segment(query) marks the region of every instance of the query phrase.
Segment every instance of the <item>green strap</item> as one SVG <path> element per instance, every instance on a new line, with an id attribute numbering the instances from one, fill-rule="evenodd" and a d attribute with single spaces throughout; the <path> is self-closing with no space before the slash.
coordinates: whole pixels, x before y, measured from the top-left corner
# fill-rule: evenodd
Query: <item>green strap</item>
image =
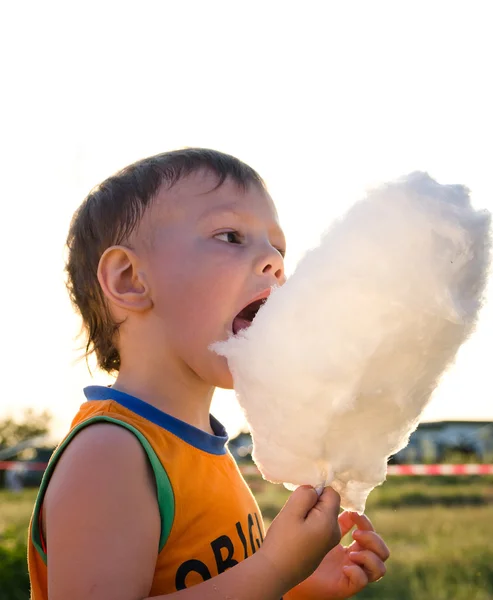
<path id="1" fill-rule="evenodd" d="M 169 536 L 173 524 L 175 508 L 173 491 L 167 474 L 154 450 L 145 437 L 139 430 L 125 422 L 108 416 L 96 416 L 81 423 L 74 428 L 52 456 L 42 479 L 33 514 L 32 525 L 32 542 L 46 565 L 47 557 L 42 547 L 39 525 L 39 519 L 42 502 L 50 479 L 61 455 L 73 438 L 84 428 L 95 423 L 106 422 L 121 426 L 132 432 L 138 439 L 146 453 L 154 473 L 161 521 L 161 531 L 159 545 L 159 553 L 163 549 Z"/>

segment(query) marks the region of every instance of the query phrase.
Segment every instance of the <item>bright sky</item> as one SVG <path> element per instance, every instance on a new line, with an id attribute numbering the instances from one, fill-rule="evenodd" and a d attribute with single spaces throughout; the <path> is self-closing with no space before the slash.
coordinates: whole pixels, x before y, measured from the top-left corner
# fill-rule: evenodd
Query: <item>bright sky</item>
<path id="1" fill-rule="evenodd" d="M 55 433 L 61 436 L 83 399 L 81 389 L 92 381 L 83 363 L 77 363 L 75 336 L 79 326 L 65 294 L 63 279 L 63 247 L 70 217 L 91 187 L 113 172 L 140 157 L 184 146 L 205 146 L 231 153 L 251 164 L 264 177 L 277 204 L 288 239 L 288 272 L 305 249 L 316 243 L 323 230 L 373 183 L 423 169 L 443 183 L 464 183 L 471 189 L 474 205 L 493 209 L 492 159 L 493 117 L 491 6 L 489 2 L 418 1 L 296 1 L 204 2 L 159 0 L 138 2 L 3 2 L 0 9 L 0 155 L 2 169 L 1 302 L 2 327 L 0 415 L 26 407 L 49 408 L 55 416 Z M 493 379 L 491 374 L 493 335 L 493 306 L 485 307 L 476 335 L 463 347 L 456 364 L 439 387 L 426 414 L 427 418 L 493 418 Z M 215 412 L 233 434 L 241 424 L 241 415 L 231 393 L 217 393 Z M 96 382 L 108 381 L 97 374 Z"/>

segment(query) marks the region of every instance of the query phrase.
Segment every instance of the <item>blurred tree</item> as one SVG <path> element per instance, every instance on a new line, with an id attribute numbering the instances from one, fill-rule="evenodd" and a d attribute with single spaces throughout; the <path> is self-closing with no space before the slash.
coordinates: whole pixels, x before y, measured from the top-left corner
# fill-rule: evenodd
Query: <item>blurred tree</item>
<path id="1" fill-rule="evenodd" d="M 47 410 L 37 414 L 33 409 L 26 409 L 21 418 L 17 420 L 11 417 L 0 419 L 0 448 L 9 447 L 38 436 L 46 435 L 48 432 L 52 416 Z"/>

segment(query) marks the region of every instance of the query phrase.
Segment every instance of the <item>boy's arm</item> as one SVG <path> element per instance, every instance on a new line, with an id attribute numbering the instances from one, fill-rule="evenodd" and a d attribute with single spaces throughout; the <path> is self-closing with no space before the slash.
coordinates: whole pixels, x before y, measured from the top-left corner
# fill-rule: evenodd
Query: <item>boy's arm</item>
<path id="1" fill-rule="evenodd" d="M 211 579 L 187 589 L 170 594 L 144 599 L 147 600 L 207 600 L 280 600 L 288 590 L 286 582 L 264 555 L 260 549 L 252 556 L 244 560 L 233 568 Z"/>
<path id="2" fill-rule="evenodd" d="M 95 424 L 81 431 L 62 454 L 51 479 L 44 501 L 43 519 L 46 526 L 46 541 L 49 555 L 48 586 L 49 600 L 141 600 L 147 598 L 152 584 L 159 545 L 160 519 L 153 476 L 144 451 L 134 436 L 123 428 L 108 424 Z M 201 599 L 262 600 L 278 600 L 286 592 L 312 573 L 325 555 L 341 539 L 337 518 L 340 497 L 328 487 L 319 500 L 313 488 L 299 488 L 292 496 L 271 527 L 262 547 L 252 556 L 219 576 L 186 590 L 155 598 Z"/>
<path id="3" fill-rule="evenodd" d="M 161 524 L 155 488 L 155 480 L 145 452 L 134 435 L 119 425 L 101 423 L 89 426 L 78 433 L 63 452 L 50 480 L 43 503 L 43 519 L 48 558 L 48 600 L 138 600 L 149 595 L 158 553 Z"/>

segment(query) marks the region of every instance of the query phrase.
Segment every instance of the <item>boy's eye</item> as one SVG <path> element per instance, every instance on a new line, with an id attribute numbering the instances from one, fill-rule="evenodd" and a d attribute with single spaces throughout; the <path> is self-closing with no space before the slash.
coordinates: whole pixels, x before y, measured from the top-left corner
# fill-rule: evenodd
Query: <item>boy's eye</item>
<path id="1" fill-rule="evenodd" d="M 242 238 L 240 234 L 238 232 L 234 231 L 228 231 L 226 232 L 219 233 L 214 236 L 214 237 L 223 241 L 234 244 L 241 244 L 242 242 Z"/>
<path id="2" fill-rule="evenodd" d="M 240 244 L 244 243 L 244 237 L 238 232 L 233 230 L 219 233 L 214 235 L 214 238 L 228 243 L 235 244 Z M 279 253 L 284 260 L 286 253 L 284 249 L 280 248 L 275 248 Z"/>

